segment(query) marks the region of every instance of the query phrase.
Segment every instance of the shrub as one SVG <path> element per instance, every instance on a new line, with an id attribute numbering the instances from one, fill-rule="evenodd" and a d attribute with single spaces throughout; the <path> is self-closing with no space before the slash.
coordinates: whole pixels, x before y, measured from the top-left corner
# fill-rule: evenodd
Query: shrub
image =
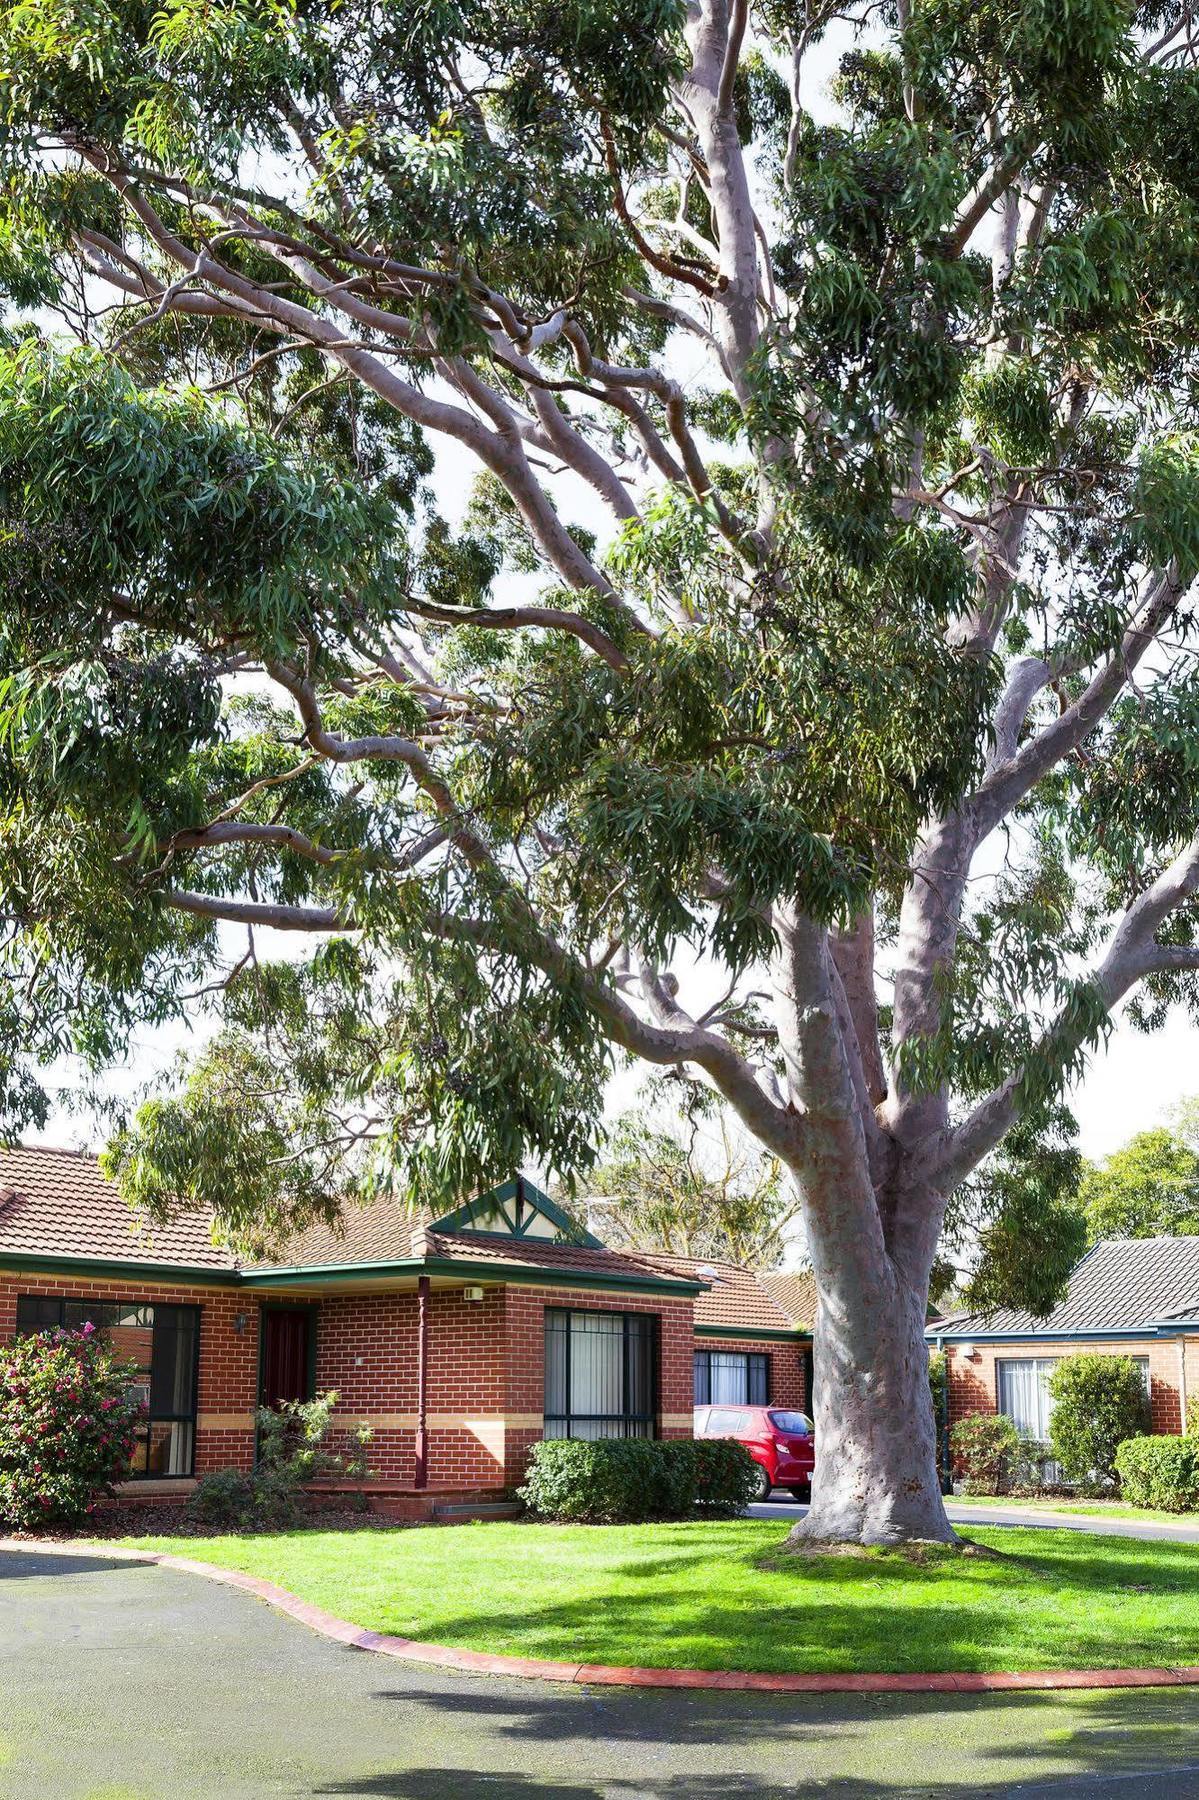
<path id="1" fill-rule="evenodd" d="M 1038 1493 L 1044 1488 L 1043 1465 L 1049 1454 L 1047 1445 L 1026 1433 L 1018 1432 L 1017 1448 L 1009 1466 L 1006 1491 L 1023 1496 Z"/>
<path id="2" fill-rule="evenodd" d="M 1199 1438 L 1199 1394 L 1192 1396 L 1188 1399 L 1186 1413 L 1185 1436 L 1192 1438 Z"/>
<path id="3" fill-rule="evenodd" d="M 742 1444 L 726 1439 L 699 1439 L 689 1443 L 684 1439 L 670 1448 L 690 1450 L 693 1464 L 694 1501 L 718 1516 L 738 1516 L 751 1501 L 756 1491 L 758 1465 Z"/>
<path id="4" fill-rule="evenodd" d="M 534 1445 L 527 1479 L 519 1494 L 531 1511 L 542 1517 L 567 1522 L 592 1523 L 630 1523 L 687 1516 L 698 1503 L 725 1515 L 739 1512 L 752 1495 L 755 1479 L 754 1461 L 739 1443 L 723 1440 L 685 1440 L 609 1439 L 592 1442 L 581 1440 L 549 1440 Z"/>
<path id="5" fill-rule="evenodd" d="M 308 1402 L 287 1402 L 276 1408 L 260 1408 L 256 1414 L 259 1448 L 258 1462 L 253 1471 L 218 1470 L 200 1480 L 188 1503 L 193 1518 L 206 1525 L 234 1528 L 277 1529 L 293 1525 L 301 1518 L 303 1486 L 321 1474 L 362 1481 L 369 1473 L 366 1457 L 371 1434 L 366 1427 L 355 1432 L 349 1456 L 331 1451 L 327 1445 L 338 1395 L 334 1389 Z"/>
<path id="6" fill-rule="evenodd" d="M 29 1530 L 47 1524 L 78 1524 L 129 1472 L 143 1409 L 131 1382 L 135 1370 L 117 1356 L 89 1323 L 79 1331 L 57 1330 L 21 1337 L 0 1351 L 0 1518 L 12 1527 Z"/>
<path id="7" fill-rule="evenodd" d="M 252 1475 L 235 1469 L 221 1469 L 201 1478 L 188 1501 L 188 1508 L 193 1518 L 204 1525 L 222 1529 L 242 1526 L 252 1519 L 254 1508 L 254 1481 Z"/>
<path id="8" fill-rule="evenodd" d="M 1093 1354 L 1065 1357 L 1050 1376 L 1049 1389 L 1054 1405 L 1050 1420 L 1050 1450 L 1067 1481 L 1102 1486 L 1114 1484 L 1116 1454 L 1120 1443 L 1144 1432 L 1149 1424 L 1149 1409 L 1140 1367 L 1131 1358 Z"/>
<path id="9" fill-rule="evenodd" d="M 1116 1451 L 1115 1466 L 1124 1498 L 1131 1504 L 1173 1512 L 1199 1511 L 1199 1444 L 1191 1437 L 1157 1436 L 1139 1436 L 1126 1439 Z"/>
<path id="10" fill-rule="evenodd" d="M 962 1477 L 962 1488 L 965 1493 L 996 1494 L 1006 1491 L 1012 1469 L 1019 1455 L 1020 1438 L 1014 1423 L 1003 1414 L 975 1413 L 962 1419 L 953 1427 L 951 1440 L 955 1471 Z"/>
<path id="11" fill-rule="evenodd" d="M 938 1474 L 943 1482 L 947 1472 L 945 1465 L 946 1450 L 944 1424 L 948 1399 L 948 1358 L 944 1352 L 936 1352 L 929 1357 L 929 1377 L 936 1437 L 936 1457 Z"/>

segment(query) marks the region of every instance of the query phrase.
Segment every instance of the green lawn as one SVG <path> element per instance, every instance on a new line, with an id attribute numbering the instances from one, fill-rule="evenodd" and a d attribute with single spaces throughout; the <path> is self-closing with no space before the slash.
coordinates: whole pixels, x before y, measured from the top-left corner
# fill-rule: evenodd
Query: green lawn
<path id="1" fill-rule="evenodd" d="M 500 1522 L 389 1531 L 295 1533 L 247 1538 L 126 1540 L 264 1576 L 343 1618 L 383 1632 L 486 1651 L 608 1664 L 808 1671 L 1000 1670 L 1199 1662 L 1199 1547 L 1048 1530 L 971 1528 L 970 1539 L 1001 1552 L 996 1558 L 935 1553 L 925 1567 L 892 1553 L 781 1559 L 779 1523 L 741 1520 L 637 1527 L 556 1527 Z"/>
<path id="2" fill-rule="evenodd" d="M 978 1496 L 954 1495 L 949 1503 L 968 1507 L 993 1507 L 1130 1520 L 1199 1526 L 1199 1514 L 1170 1512 L 1159 1509 L 1138 1508 L 1107 1501 L 1086 1500 L 1018 1498 L 1010 1496 Z"/>

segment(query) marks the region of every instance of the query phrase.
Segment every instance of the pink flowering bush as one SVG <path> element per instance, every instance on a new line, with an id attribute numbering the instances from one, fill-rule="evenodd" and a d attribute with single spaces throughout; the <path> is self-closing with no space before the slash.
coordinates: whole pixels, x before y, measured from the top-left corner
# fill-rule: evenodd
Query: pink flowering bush
<path id="1" fill-rule="evenodd" d="M 0 1523 L 21 1530 L 80 1522 L 129 1470 L 143 1407 L 131 1385 L 132 1367 L 115 1355 L 90 1324 L 79 1331 L 57 1330 L 23 1337 L 0 1349 Z"/>

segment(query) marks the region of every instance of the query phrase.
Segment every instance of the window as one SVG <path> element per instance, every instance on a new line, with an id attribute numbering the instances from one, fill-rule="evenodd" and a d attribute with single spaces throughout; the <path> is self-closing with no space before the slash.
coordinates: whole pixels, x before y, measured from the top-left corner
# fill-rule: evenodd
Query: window
<path id="1" fill-rule="evenodd" d="M 1049 1380 L 1060 1359 L 1056 1358 L 1001 1360 L 997 1362 L 997 1409 L 1011 1418 L 1019 1430 L 1040 1442 L 1047 1442 L 1053 1405 L 1049 1389 Z M 1149 1358 L 1134 1358 L 1140 1367 L 1146 1392 L 1150 1391 Z"/>
<path id="2" fill-rule="evenodd" d="M 769 1400 L 769 1356 L 763 1353 L 754 1353 L 701 1350 L 694 1354 L 694 1404 L 699 1405 L 711 1404 L 736 1405 L 766 1405 Z"/>
<path id="3" fill-rule="evenodd" d="M 89 1322 L 102 1333 L 115 1352 L 136 1367 L 132 1383 L 148 1412 L 135 1453 L 131 1478 L 190 1477 L 194 1467 L 199 1308 L 186 1306 L 144 1305 L 20 1296 L 17 1309 L 17 1331 L 24 1334 L 60 1326 L 76 1330 Z"/>
<path id="4" fill-rule="evenodd" d="M 1048 1387 L 1049 1379 L 1057 1365 L 1057 1358 L 1006 1360 L 997 1362 L 998 1410 L 1012 1419 L 1018 1430 L 1041 1442 L 1047 1441 L 1052 1402 Z"/>
<path id="5" fill-rule="evenodd" d="M 652 1316 L 546 1308 L 545 1317 L 545 1438 L 589 1438 L 653 1437 L 656 1411 L 655 1374 L 655 1322 Z"/>
<path id="6" fill-rule="evenodd" d="M 784 1411 L 774 1410 L 767 1415 L 772 1426 L 781 1431 L 800 1436 L 810 1436 L 812 1432 L 812 1422 L 805 1414 L 794 1411 Z"/>
<path id="7" fill-rule="evenodd" d="M 714 1437 L 740 1437 L 748 1435 L 751 1430 L 751 1415 L 747 1412 L 730 1409 L 713 1408 L 708 1415 L 704 1435 Z"/>

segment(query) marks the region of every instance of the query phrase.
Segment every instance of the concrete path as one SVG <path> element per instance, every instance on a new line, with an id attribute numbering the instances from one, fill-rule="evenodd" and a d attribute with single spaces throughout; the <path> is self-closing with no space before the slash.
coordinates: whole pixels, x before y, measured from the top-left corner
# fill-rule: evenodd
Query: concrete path
<path id="1" fill-rule="evenodd" d="M 1154 1539 L 1199 1544 L 1199 1518 L 1187 1523 L 1140 1521 L 1081 1514 L 1056 1513 L 1013 1504 L 1009 1506 L 971 1506 L 968 1501 L 947 1501 L 946 1512 L 954 1525 L 1016 1526 L 1061 1529 L 1150 1540 Z M 793 1500 L 781 1490 L 776 1490 L 777 1497 L 747 1508 L 748 1516 L 760 1518 L 799 1518 L 806 1514 L 807 1506 Z"/>
<path id="2" fill-rule="evenodd" d="M 993 1696 L 804 1696 L 572 1689 L 408 1668 L 329 1643 L 241 1594 L 175 1571 L 108 1561 L 97 1556 L 0 1555 L 0 1800 L 261 1800 L 267 1796 L 369 1796 L 408 1800 L 956 1800 L 1162 1800 L 1199 1800 L 1199 1705 L 1187 1690 Z"/>

